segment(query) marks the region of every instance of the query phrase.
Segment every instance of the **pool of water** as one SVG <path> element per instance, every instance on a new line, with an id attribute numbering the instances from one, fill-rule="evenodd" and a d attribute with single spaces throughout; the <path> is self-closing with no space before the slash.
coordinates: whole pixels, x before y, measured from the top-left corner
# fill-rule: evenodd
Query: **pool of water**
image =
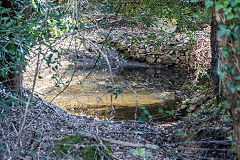
<path id="1" fill-rule="evenodd" d="M 99 68 L 94 70 L 87 79 L 86 76 L 91 70 L 78 70 L 75 74 L 70 85 L 59 95 L 58 95 L 64 87 L 60 85 L 59 87 L 52 85 L 38 87 L 37 91 L 44 93 L 43 99 L 53 103 L 65 109 L 72 114 L 103 119 L 126 120 L 133 120 L 143 118 L 148 121 L 150 117 L 153 121 L 172 121 L 175 119 L 172 113 L 176 108 L 177 103 L 180 101 L 179 96 L 177 93 L 183 84 L 190 80 L 188 72 L 181 69 L 173 69 L 162 67 L 145 66 L 137 67 L 126 66 L 126 67 L 113 68 L 113 77 L 111 77 L 107 68 Z M 70 69 L 69 71 L 65 72 L 65 76 L 61 79 L 66 81 L 70 79 L 72 72 Z M 46 76 L 49 80 L 44 80 L 50 83 L 50 76 Z"/>

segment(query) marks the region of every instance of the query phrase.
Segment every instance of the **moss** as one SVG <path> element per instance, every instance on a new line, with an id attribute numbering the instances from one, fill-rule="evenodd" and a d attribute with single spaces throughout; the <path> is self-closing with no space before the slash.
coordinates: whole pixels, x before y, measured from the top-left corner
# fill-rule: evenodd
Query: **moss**
<path id="1" fill-rule="evenodd" d="M 80 135 L 70 135 L 58 141 L 55 147 L 55 152 L 56 158 L 62 158 L 66 159 L 71 157 L 72 158 L 77 159 L 90 160 L 107 159 L 105 160 L 112 159 L 109 157 L 109 153 L 112 153 L 111 148 L 108 144 L 104 144 L 107 146 L 108 150 L 105 150 L 100 147 L 94 140 L 86 138 Z"/>

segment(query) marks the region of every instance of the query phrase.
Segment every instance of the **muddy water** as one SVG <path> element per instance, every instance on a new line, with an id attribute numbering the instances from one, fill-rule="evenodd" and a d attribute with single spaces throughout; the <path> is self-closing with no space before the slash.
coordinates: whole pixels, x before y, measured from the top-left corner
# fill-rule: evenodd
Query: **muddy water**
<path id="1" fill-rule="evenodd" d="M 113 67 L 113 78 L 114 82 L 111 81 L 111 77 L 107 68 L 98 68 L 89 75 L 88 79 L 84 79 L 89 72 L 89 70 L 81 70 L 76 72 L 71 84 L 67 89 L 56 98 L 54 99 L 53 103 L 65 109 L 71 113 L 77 115 L 86 116 L 103 119 L 126 120 L 132 120 L 144 117 L 149 120 L 142 107 L 149 111 L 149 115 L 151 115 L 153 120 L 158 121 L 171 121 L 175 118 L 167 111 L 171 111 L 175 109 L 177 104 L 180 100 L 177 93 L 181 86 L 189 80 L 189 76 L 187 72 L 180 69 L 171 69 L 162 67 L 142 66 L 138 66 L 128 65 L 130 66 Z M 42 97 L 49 102 L 64 88 L 60 86 L 61 87 L 48 87 L 37 89 L 48 96 Z M 67 72 L 64 79 L 69 79 L 72 72 Z M 164 112 L 158 113 L 161 108 Z"/>

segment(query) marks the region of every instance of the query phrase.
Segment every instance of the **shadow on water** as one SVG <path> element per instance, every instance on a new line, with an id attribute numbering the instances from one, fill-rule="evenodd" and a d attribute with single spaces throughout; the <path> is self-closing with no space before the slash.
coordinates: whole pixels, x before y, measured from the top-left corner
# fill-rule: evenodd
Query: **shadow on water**
<path id="1" fill-rule="evenodd" d="M 86 73 L 82 70 L 77 72 L 75 78 L 70 86 L 59 96 L 55 99 L 53 103 L 62 107 L 71 113 L 77 115 L 93 117 L 103 119 L 126 120 L 131 120 L 138 119 L 145 116 L 145 120 L 148 120 L 150 114 L 153 121 L 172 121 L 176 119 L 172 114 L 175 109 L 177 104 L 180 100 L 178 95 L 176 94 L 180 89 L 183 84 L 188 82 L 190 76 L 188 71 L 176 68 L 168 68 L 160 66 L 155 66 L 143 65 L 139 63 L 129 64 L 124 66 L 120 65 L 113 68 L 113 74 L 114 84 L 112 84 L 107 68 L 102 67 L 97 69 L 85 80 L 82 75 Z M 51 93 L 46 100 L 50 100 L 55 95 Z M 113 93 L 112 99 L 111 97 L 111 93 Z M 145 110 L 140 108 L 145 107 Z"/>
<path id="2" fill-rule="evenodd" d="M 145 121 L 163 121 L 167 122 L 176 120 L 175 116 L 171 114 L 176 108 L 176 101 L 174 100 L 168 100 L 165 104 L 161 103 L 150 104 L 144 105 L 141 107 L 118 106 L 113 105 L 113 108 L 109 106 L 103 106 L 93 107 L 89 106 L 84 108 L 83 106 L 81 107 L 75 107 L 71 108 L 67 107 L 68 112 L 73 113 L 71 114 L 83 115 L 87 113 L 88 116 L 93 117 L 97 117 L 102 119 L 111 118 L 109 119 L 120 120 L 134 120 L 136 117 L 136 120 L 142 119 Z M 148 114 L 150 115 L 144 115 L 144 110 L 145 110 L 150 113 Z M 159 109 L 163 109 L 163 112 L 159 113 Z M 147 117 L 151 115 L 151 118 Z M 136 112 L 136 116 L 135 118 L 135 114 Z"/>

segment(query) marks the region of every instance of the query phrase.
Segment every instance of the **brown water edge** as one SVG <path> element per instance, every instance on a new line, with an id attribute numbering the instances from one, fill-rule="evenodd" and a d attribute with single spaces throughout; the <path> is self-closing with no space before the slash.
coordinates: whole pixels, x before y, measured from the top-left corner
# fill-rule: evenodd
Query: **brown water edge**
<path id="1" fill-rule="evenodd" d="M 87 115 L 87 116 L 97 118 L 111 120 L 135 120 L 135 112 L 136 114 L 136 120 L 140 120 L 140 118 L 147 118 L 144 120 L 149 121 L 158 121 L 171 122 L 176 120 L 176 118 L 172 115 L 165 113 L 159 113 L 159 108 L 163 109 L 165 111 L 170 111 L 175 110 L 175 101 L 170 101 L 171 105 L 169 104 L 158 103 L 145 105 L 141 107 L 140 106 L 136 107 L 123 106 L 113 105 L 113 107 L 107 106 L 99 106 L 95 108 L 91 106 L 85 107 L 83 105 L 75 108 L 71 107 L 68 109 L 66 109 L 68 112 L 74 115 L 78 115 L 82 116 Z M 144 107 L 149 113 L 152 117 L 151 119 L 149 118 L 145 115 L 143 115 L 143 109 L 142 107 Z M 63 108 L 67 108 L 69 107 L 65 107 Z"/>
<path id="2" fill-rule="evenodd" d="M 140 118 L 143 111 L 142 107 L 145 107 L 146 110 L 148 110 L 154 121 L 173 121 L 174 117 L 166 113 L 162 114 L 158 113 L 158 109 L 160 108 L 166 111 L 171 111 L 176 109 L 176 103 L 179 99 L 174 92 L 163 92 L 159 93 L 148 91 L 142 91 L 138 93 L 135 93 L 128 90 L 123 90 L 123 92 L 115 98 L 113 95 L 111 102 L 111 93 L 95 92 L 84 94 L 78 90 L 76 85 L 74 89 L 73 85 L 67 89 L 60 97 L 57 97 L 54 103 L 66 110 L 72 114 L 81 116 L 85 116 L 102 119 L 127 120 L 135 120 L 135 112 L 137 116 L 137 120 Z M 52 98 L 51 96 L 48 98 Z"/>

